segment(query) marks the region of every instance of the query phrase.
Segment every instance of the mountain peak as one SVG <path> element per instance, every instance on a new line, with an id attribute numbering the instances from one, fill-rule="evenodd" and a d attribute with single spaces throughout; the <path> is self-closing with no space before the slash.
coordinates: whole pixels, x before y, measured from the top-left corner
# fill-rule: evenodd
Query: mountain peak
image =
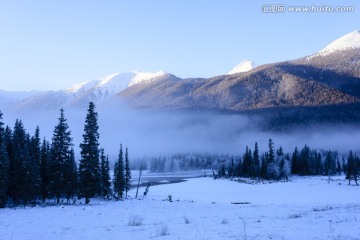
<path id="1" fill-rule="evenodd" d="M 359 30 L 355 30 L 339 38 L 332 42 L 319 52 L 318 54 L 324 56 L 332 53 L 338 51 L 360 48 L 360 32 Z"/>
<path id="2" fill-rule="evenodd" d="M 168 74 L 164 71 L 152 72 L 144 72 L 134 71 L 135 75 L 131 80 L 129 84 L 129 86 L 130 86 L 141 83 L 149 83 L 156 79 L 164 76 Z"/>
<path id="3" fill-rule="evenodd" d="M 256 64 L 252 61 L 246 60 L 244 60 L 242 61 L 230 71 L 229 70 L 228 75 L 236 74 L 239 73 L 243 72 L 247 72 L 255 68 L 256 66 Z"/>

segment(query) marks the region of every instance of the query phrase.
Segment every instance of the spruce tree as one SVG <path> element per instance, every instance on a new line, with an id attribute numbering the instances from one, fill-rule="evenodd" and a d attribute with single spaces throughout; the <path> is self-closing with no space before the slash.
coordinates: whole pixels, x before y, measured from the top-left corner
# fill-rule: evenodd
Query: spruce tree
<path id="1" fill-rule="evenodd" d="M 37 195 L 36 198 L 41 196 L 41 192 L 41 180 L 42 182 L 40 170 L 41 158 L 41 146 L 40 131 L 38 125 L 35 130 L 35 134 L 31 137 L 30 142 L 30 154 L 32 169 L 32 175 L 33 173 L 32 179 L 35 189 Z"/>
<path id="2" fill-rule="evenodd" d="M 118 198 L 122 199 L 125 188 L 125 183 L 124 166 L 123 153 L 122 146 L 120 143 L 120 148 L 118 160 L 115 165 L 114 174 L 114 193 L 117 194 Z"/>
<path id="3" fill-rule="evenodd" d="M 358 182 L 357 182 L 359 175 L 359 167 L 360 162 L 359 158 L 350 151 L 349 155 L 348 156 L 347 166 L 346 177 L 349 181 L 349 186 L 352 179 L 353 180 L 354 180 L 357 186 L 358 184 Z"/>
<path id="4" fill-rule="evenodd" d="M 41 181 L 41 194 L 42 202 L 45 202 L 46 198 L 48 198 L 49 194 L 48 190 L 49 180 L 49 167 L 48 165 L 50 157 L 50 143 L 44 138 L 41 146 L 40 161 L 40 169 Z"/>
<path id="5" fill-rule="evenodd" d="M 26 137 L 26 133 L 23 124 L 21 120 L 16 119 L 16 120 L 12 136 L 12 140 L 11 149 L 12 157 L 10 160 L 10 169 L 9 174 L 10 176 L 9 195 L 13 200 L 16 205 L 20 203 L 20 201 L 24 200 L 24 186 L 26 183 L 26 177 L 25 179 L 26 171 L 24 161 L 26 157 L 25 153 Z"/>
<path id="6" fill-rule="evenodd" d="M 104 149 L 101 149 L 100 151 L 101 169 L 101 184 L 100 195 L 105 198 L 109 198 L 109 196 L 111 193 L 110 171 L 109 165 L 109 161 L 108 156 L 105 156 Z"/>
<path id="7" fill-rule="evenodd" d="M 269 148 L 268 157 L 268 164 L 271 163 L 273 163 L 275 160 L 275 155 L 274 144 L 272 140 L 273 139 L 269 139 L 269 145 L 268 143 Z"/>
<path id="8" fill-rule="evenodd" d="M 32 155 L 32 151 L 33 153 L 34 151 L 32 148 L 32 143 L 31 138 L 29 134 L 26 134 L 26 143 L 24 149 L 23 155 L 24 159 L 23 161 L 24 167 L 24 183 L 22 186 L 23 191 L 22 194 L 24 202 L 24 205 L 31 202 L 36 201 L 37 197 L 40 195 L 41 185 L 41 179 L 40 172 L 37 161 Z"/>
<path id="9" fill-rule="evenodd" d="M 254 176 L 259 177 L 260 173 L 260 158 L 258 146 L 257 142 L 256 141 L 254 150 L 253 155 L 254 171 Z"/>
<path id="10" fill-rule="evenodd" d="M 295 147 L 295 149 L 292 155 L 291 160 L 291 168 L 292 174 L 298 174 L 300 173 L 299 166 L 299 153 L 297 147 Z"/>
<path id="11" fill-rule="evenodd" d="M 6 206 L 7 198 L 8 193 L 7 193 L 9 185 L 9 161 L 6 149 L 5 138 L 5 130 L 3 127 L 2 117 L 2 113 L 0 111 L 0 208 L 4 208 Z"/>
<path id="12" fill-rule="evenodd" d="M 65 168 L 70 166 L 66 163 L 69 161 L 72 146 L 72 142 L 71 133 L 68 126 L 67 121 L 64 115 L 64 110 L 60 108 L 60 115 L 58 124 L 55 126 L 53 134 L 50 153 L 49 168 L 50 171 L 48 188 L 51 195 L 55 197 L 58 205 L 60 202 L 60 197 L 65 194 L 65 184 L 70 180 L 65 178 L 70 175 L 65 176 L 65 172 L 69 170 Z"/>
<path id="13" fill-rule="evenodd" d="M 128 152 L 128 148 L 126 146 L 125 157 L 125 189 L 126 195 L 125 195 L 127 199 L 128 190 L 129 191 L 131 187 L 131 172 L 129 158 Z"/>
<path id="14" fill-rule="evenodd" d="M 80 144 L 81 152 L 81 157 L 79 169 L 79 195 L 85 197 L 85 202 L 87 205 L 90 201 L 90 198 L 95 196 L 99 191 L 101 179 L 100 173 L 99 156 L 99 150 L 98 115 L 95 111 L 95 104 L 92 102 L 90 102 L 85 122 L 83 138 L 83 143 Z"/>
<path id="15" fill-rule="evenodd" d="M 74 150 L 75 149 L 71 148 L 69 154 L 69 155 L 65 161 L 64 170 L 64 190 L 68 205 L 69 203 L 70 205 L 70 199 L 74 197 L 77 193 L 78 179 L 77 165 L 75 159 L 75 155 Z"/>

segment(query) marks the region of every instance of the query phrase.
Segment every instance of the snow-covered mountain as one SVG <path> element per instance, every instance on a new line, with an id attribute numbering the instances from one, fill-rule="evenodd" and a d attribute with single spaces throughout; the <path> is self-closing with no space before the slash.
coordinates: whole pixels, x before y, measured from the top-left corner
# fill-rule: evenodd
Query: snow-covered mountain
<path id="1" fill-rule="evenodd" d="M 340 51 L 355 49 L 360 48 L 360 33 L 359 29 L 349 33 L 339 38 L 332 42 L 316 54 L 314 55 L 317 56 L 326 56 L 333 53 Z"/>
<path id="2" fill-rule="evenodd" d="M 102 100 L 107 99 L 117 94 L 128 87 L 138 84 L 147 84 L 169 75 L 169 74 L 164 71 L 152 72 L 143 72 L 136 71 L 132 72 L 118 73 L 113 74 L 103 77 L 98 80 L 94 80 L 74 85 L 64 91 L 73 95 L 73 97 L 77 97 L 85 94 L 92 94 L 96 100 Z"/>
<path id="3" fill-rule="evenodd" d="M 246 60 L 244 60 L 242 61 L 230 71 L 226 74 L 230 75 L 239 73 L 246 72 L 253 70 L 253 69 L 258 66 L 252 61 Z"/>
<path id="4" fill-rule="evenodd" d="M 6 91 L 0 90 L 0 104 L 2 105 L 11 104 L 22 100 L 40 93 L 40 91 Z"/>
<path id="5" fill-rule="evenodd" d="M 143 72 L 135 71 L 133 72 L 117 73 L 106 76 L 99 79 L 85 82 L 74 85 L 64 90 L 56 91 L 36 92 L 33 94 L 19 98 L 15 98 L 11 101 L 0 91 L 0 102 L 8 105 L 13 104 L 11 107 L 21 110 L 37 109 L 48 110 L 57 110 L 61 107 L 72 106 L 81 106 L 86 104 L 90 101 L 98 102 L 106 100 L 118 94 L 125 89 L 132 86 L 141 85 L 146 85 L 152 82 L 174 76 L 163 71 L 153 72 Z"/>

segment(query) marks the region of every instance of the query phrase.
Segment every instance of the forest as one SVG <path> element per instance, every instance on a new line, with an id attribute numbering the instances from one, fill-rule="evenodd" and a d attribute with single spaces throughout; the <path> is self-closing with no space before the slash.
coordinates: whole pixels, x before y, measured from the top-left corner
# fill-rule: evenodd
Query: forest
<path id="1" fill-rule="evenodd" d="M 119 143 L 119 154 L 117 159 L 110 160 L 104 149 L 100 147 L 99 136 L 98 114 L 94 103 L 90 101 L 84 125 L 83 140 L 80 145 L 80 160 L 76 160 L 72 136 L 65 115 L 64 109 L 60 109 L 58 123 L 54 128 L 51 141 L 40 138 L 40 127 L 36 128 L 33 135 L 27 132 L 21 120 L 17 119 L 13 128 L 4 125 L 2 121 L 2 115 L 0 111 L 0 207 L 41 204 L 73 204 L 79 199 L 84 198 L 85 204 L 89 203 L 91 198 L 97 197 L 107 199 L 126 199 L 131 186 L 131 170 L 139 169 L 154 172 L 169 172 L 211 169 L 213 178 L 248 178 L 256 180 L 273 181 L 288 180 L 292 174 L 304 176 L 325 175 L 330 179 L 334 175 L 344 175 L 349 182 L 354 181 L 358 184 L 360 169 L 360 157 L 352 150 L 345 156 L 335 151 L 328 151 L 317 149 L 312 149 L 306 145 L 301 148 L 295 147 L 294 151 L 289 153 L 284 152 L 281 146 L 276 148 L 273 140 L 269 138 L 268 147 L 265 151 L 260 151 L 257 143 L 254 143 L 254 148 L 246 147 L 243 155 L 199 153 L 186 154 L 182 153 L 166 156 L 150 157 L 130 160 L 128 148 Z M 109 162 L 114 162 L 112 170 Z"/>

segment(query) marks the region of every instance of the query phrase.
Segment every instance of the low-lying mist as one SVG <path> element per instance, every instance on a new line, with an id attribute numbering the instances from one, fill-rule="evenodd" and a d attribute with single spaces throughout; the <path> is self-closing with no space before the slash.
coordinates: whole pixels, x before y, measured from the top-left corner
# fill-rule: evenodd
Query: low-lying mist
<path id="1" fill-rule="evenodd" d="M 116 160 L 120 143 L 129 148 L 130 158 L 148 157 L 181 153 L 204 153 L 241 155 L 244 151 L 246 146 L 253 148 L 255 141 L 259 144 L 260 151 L 267 151 L 268 140 L 272 137 L 276 148 L 282 146 L 285 151 L 292 151 L 295 146 L 302 147 L 306 144 L 312 148 L 327 150 L 335 150 L 345 154 L 350 150 L 359 150 L 360 130 L 348 127 L 330 127 L 299 129 L 283 132 L 260 131 L 258 125 L 263 119 L 249 118 L 243 115 L 197 112 L 149 110 L 151 109 L 131 109 L 121 102 L 107 102 L 97 106 L 99 118 L 100 143 L 110 158 L 111 163 Z M 22 120 L 27 131 L 33 135 L 36 125 L 40 127 L 41 136 L 51 141 L 54 128 L 58 121 L 60 111 L 36 111 L 16 113 L 13 111 L 3 110 L 3 121 L 13 129 L 16 117 Z M 83 129 L 87 108 L 65 108 L 65 113 L 72 135 L 77 158 L 79 158 L 79 145 L 82 140 Z"/>

